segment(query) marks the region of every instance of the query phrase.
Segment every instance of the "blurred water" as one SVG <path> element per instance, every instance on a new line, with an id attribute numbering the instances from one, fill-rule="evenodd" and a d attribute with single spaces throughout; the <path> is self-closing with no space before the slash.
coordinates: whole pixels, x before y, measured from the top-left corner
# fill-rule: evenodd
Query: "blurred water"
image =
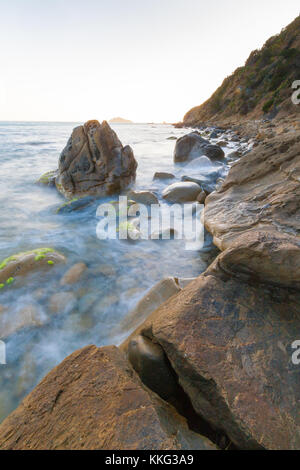
<path id="1" fill-rule="evenodd" d="M 67 266 L 54 268 L 51 274 L 32 276 L 23 287 L 7 289 L 0 293 L 0 315 L 18 316 L 21 310 L 28 307 L 37 309 L 44 326 L 22 329 L 5 339 L 7 350 L 7 366 L 0 365 L 0 421 L 7 415 L 47 372 L 74 350 L 89 344 L 104 345 L 120 341 L 118 326 L 121 321 L 136 304 L 149 288 L 165 276 L 192 277 L 199 275 L 206 268 L 207 262 L 204 254 L 194 251 L 185 251 L 183 242 L 178 240 L 162 241 L 143 241 L 136 243 L 114 240 L 101 242 L 96 236 L 96 204 L 83 211 L 65 215 L 56 215 L 56 207 L 64 201 L 55 189 L 38 186 L 34 183 L 44 172 L 57 168 L 58 157 L 76 123 L 1 123 L 0 130 L 0 260 L 21 251 L 50 246 L 65 254 L 68 261 Z M 155 171 L 168 171 L 179 177 L 184 174 L 199 175 L 199 169 L 193 165 L 189 172 L 183 167 L 173 165 L 173 152 L 175 141 L 167 138 L 181 136 L 190 131 L 183 129 L 176 129 L 168 125 L 132 124 L 117 124 L 112 126 L 116 131 L 123 144 L 131 145 L 138 163 L 136 189 L 154 189 L 160 198 L 166 182 L 152 181 Z M 88 268 L 81 282 L 73 287 L 61 287 L 59 281 L 66 270 L 75 263 L 81 261 L 85 262 Z M 50 315 L 49 302 L 52 295 L 58 292 L 69 292 L 73 294 L 69 308 L 59 315 Z"/>

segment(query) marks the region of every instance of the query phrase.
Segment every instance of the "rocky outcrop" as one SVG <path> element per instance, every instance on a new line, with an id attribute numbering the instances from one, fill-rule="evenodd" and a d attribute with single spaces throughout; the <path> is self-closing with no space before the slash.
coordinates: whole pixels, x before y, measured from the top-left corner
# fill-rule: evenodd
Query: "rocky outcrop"
<path id="1" fill-rule="evenodd" d="M 215 450 L 216 448 L 208 439 L 190 430 L 185 419 L 180 416 L 173 407 L 169 405 L 148 389 L 144 387 L 137 375 L 116 347 L 98 348 L 94 346 L 87 346 L 68 357 L 57 367 L 53 369 L 23 402 L 0 426 L 0 450 L 36 450 L 40 449 L 55 450 L 106 450 L 110 449 L 127 450 L 181 450 L 188 449 Z"/>
<path id="2" fill-rule="evenodd" d="M 291 132 L 283 136 L 277 137 L 261 144 L 250 153 L 244 156 L 233 165 L 222 187 L 207 197 L 205 209 L 205 227 L 214 235 L 214 243 L 222 250 L 228 248 L 244 232 L 253 230 L 276 231 L 299 237 L 300 231 L 300 214 L 299 209 L 300 187 L 299 183 L 300 173 L 300 133 Z"/>
<path id="3" fill-rule="evenodd" d="M 239 449 L 296 449 L 300 448 L 299 383 L 299 370 L 291 361 L 291 345 L 298 336 L 300 325 L 300 292 L 285 287 L 244 280 L 235 268 L 234 275 L 226 272 L 222 267 L 234 265 L 237 254 L 232 247 L 231 254 L 223 252 L 206 272 L 150 315 L 146 321 L 132 334 L 132 338 L 141 335 L 152 340 L 161 346 L 178 377 L 181 385 L 193 404 L 194 410 L 216 429 L 223 431 Z"/>
<path id="4" fill-rule="evenodd" d="M 65 148 L 62 152 L 59 159 L 59 174 L 56 180 L 56 185 L 59 191 L 68 198 L 72 198 L 75 195 L 94 195 L 101 196 L 116 193 L 128 187 L 135 179 L 137 164 L 130 146 L 123 147 L 115 132 L 110 127 L 105 120 L 101 124 L 97 121 L 88 121 L 87 123 L 74 129 L 70 138 Z"/>
<path id="5" fill-rule="evenodd" d="M 177 163 L 189 161 L 199 157 L 203 155 L 207 157 L 212 160 L 223 160 L 225 155 L 221 147 L 217 145 L 210 144 L 208 140 L 204 139 L 199 132 L 195 131 L 191 133 L 184 136 L 177 140 L 174 151 L 174 162 Z"/>
<path id="6" fill-rule="evenodd" d="M 202 417 L 217 431 L 221 431 L 240 449 L 300 449 L 299 378 L 299 367 L 292 362 L 292 344 L 299 337 L 300 323 L 300 269 L 299 209 L 300 140 L 299 133 L 291 132 L 262 144 L 233 165 L 222 187 L 205 199 L 205 226 L 213 233 L 215 244 L 223 251 L 203 275 L 187 285 L 184 289 L 159 307 L 132 334 L 122 347 L 129 353 L 130 341 L 143 337 L 161 347 L 198 415 Z M 140 347 L 138 370 L 145 383 L 156 374 L 148 371 L 148 357 Z M 163 364 L 159 361 L 158 374 Z"/>

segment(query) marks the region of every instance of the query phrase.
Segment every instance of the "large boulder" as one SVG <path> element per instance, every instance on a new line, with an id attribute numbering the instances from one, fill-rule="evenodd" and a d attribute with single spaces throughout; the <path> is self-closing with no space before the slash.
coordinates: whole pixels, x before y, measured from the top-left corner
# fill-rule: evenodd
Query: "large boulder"
<path id="1" fill-rule="evenodd" d="M 189 450 L 193 449 L 212 450 L 217 449 L 208 439 L 190 430 L 184 418 L 179 415 L 173 407 L 169 405 L 144 386 L 121 352 L 115 347 L 98 348 L 94 346 L 88 346 L 75 352 L 49 373 L 43 380 L 23 402 L 0 426 L 0 449 L 5 450 L 115 450 Z"/>
<path id="2" fill-rule="evenodd" d="M 178 203 L 191 202 L 196 200 L 198 195 L 201 193 L 202 189 L 197 183 L 193 182 L 178 182 L 170 185 L 164 190 L 162 194 L 163 198 L 169 202 L 174 203 Z"/>
<path id="3" fill-rule="evenodd" d="M 183 162 L 195 159 L 202 155 L 206 156 L 212 160 L 223 160 L 225 155 L 221 147 L 217 145 L 210 144 L 208 140 L 204 139 L 199 132 L 195 131 L 191 133 L 184 136 L 177 140 L 174 151 L 174 162 L 177 163 Z"/>
<path id="4" fill-rule="evenodd" d="M 231 168 L 226 180 L 219 190 L 210 195 L 206 200 L 205 211 L 205 227 L 214 235 L 214 243 L 222 250 L 231 246 L 234 241 L 241 233 L 251 230 L 278 231 L 299 237 L 300 233 L 300 210 L 299 206 L 300 192 L 299 180 L 300 176 L 300 134 L 288 134 L 286 138 L 274 138 L 259 146 L 236 162 Z"/>
<path id="5" fill-rule="evenodd" d="M 75 128 L 66 146 L 62 152 L 59 159 L 59 174 L 56 180 L 56 185 L 59 191 L 67 197 L 71 199 L 75 195 L 81 196 L 87 194 L 101 196 L 118 192 L 126 188 L 135 180 L 137 164 L 130 146 L 123 147 L 115 132 L 110 127 L 106 121 L 101 123 L 95 121 L 89 121 L 83 125 Z"/>
<path id="6" fill-rule="evenodd" d="M 132 334 L 132 338 L 143 335 L 161 346 L 178 377 L 180 384 L 190 399 L 196 413 L 204 418 L 217 431 L 222 431 L 239 449 L 300 449 L 300 421 L 299 406 L 300 394 L 299 367 L 292 363 L 292 343 L 299 337 L 300 323 L 300 291 L 281 285 L 265 282 L 258 282 L 253 271 L 251 277 L 244 279 L 248 263 L 241 255 L 239 246 L 221 254 L 207 271 L 151 314 L 145 322 Z M 233 265 L 232 273 L 227 271 Z M 259 264 L 256 271 L 260 275 Z"/>

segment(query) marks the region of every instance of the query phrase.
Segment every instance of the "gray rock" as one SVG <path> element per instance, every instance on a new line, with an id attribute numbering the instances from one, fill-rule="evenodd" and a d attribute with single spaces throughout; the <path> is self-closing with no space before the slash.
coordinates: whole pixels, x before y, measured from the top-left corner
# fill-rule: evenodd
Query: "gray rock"
<path id="1" fill-rule="evenodd" d="M 174 162 L 176 163 L 183 162 L 197 158 L 202 155 L 206 156 L 212 160 L 223 160 L 225 155 L 223 150 L 217 145 L 210 144 L 208 140 L 204 139 L 199 132 L 196 131 L 188 134 L 177 140 L 174 152 Z"/>
<path id="2" fill-rule="evenodd" d="M 169 202 L 176 203 L 196 201 L 197 197 L 201 191 L 201 187 L 197 183 L 191 182 L 177 182 L 179 183 L 174 183 L 165 189 L 162 194 L 164 199 L 165 199 Z"/>
<path id="3" fill-rule="evenodd" d="M 156 195 L 150 191 L 130 191 L 128 194 L 128 198 L 138 203 L 146 205 L 156 204 L 160 204 Z"/>
<path id="4" fill-rule="evenodd" d="M 164 180 L 173 179 L 176 177 L 173 174 L 165 172 L 156 172 L 154 175 L 153 180 L 159 179 L 157 180 Z"/>

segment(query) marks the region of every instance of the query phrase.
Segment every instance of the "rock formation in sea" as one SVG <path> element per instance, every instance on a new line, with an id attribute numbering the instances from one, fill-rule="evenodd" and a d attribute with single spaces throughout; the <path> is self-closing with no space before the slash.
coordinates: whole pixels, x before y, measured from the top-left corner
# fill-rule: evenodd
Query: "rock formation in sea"
<path id="1" fill-rule="evenodd" d="M 62 194 L 69 198 L 76 196 L 92 195 L 101 196 L 117 193 L 126 188 L 135 180 L 137 164 L 130 146 L 123 146 L 116 134 L 104 120 L 101 125 L 98 121 L 88 121 L 87 123 L 74 129 L 70 138 L 59 159 L 58 175 L 56 178 L 56 187 Z"/>

